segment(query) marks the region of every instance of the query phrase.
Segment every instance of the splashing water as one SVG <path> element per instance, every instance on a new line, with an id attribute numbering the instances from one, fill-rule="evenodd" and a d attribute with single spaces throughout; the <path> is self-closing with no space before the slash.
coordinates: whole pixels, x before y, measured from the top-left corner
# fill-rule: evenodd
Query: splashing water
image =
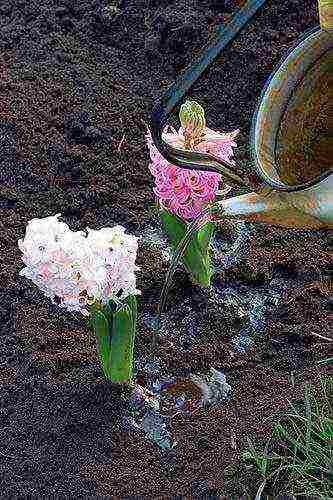
<path id="1" fill-rule="evenodd" d="M 159 409 L 160 405 L 158 396 L 153 396 L 148 400 L 144 398 L 137 387 L 133 392 L 130 399 L 128 407 L 128 416 L 123 417 L 123 428 L 126 432 L 131 428 L 138 429 L 144 432 L 147 438 L 156 443 L 161 449 L 170 449 L 176 446 L 177 442 L 173 441 L 172 437 L 167 428 L 167 423 L 168 417 L 160 414 Z"/>
<path id="2" fill-rule="evenodd" d="M 266 310 L 266 305 L 267 295 L 261 294 L 255 294 L 251 293 L 253 299 L 249 303 L 249 319 L 252 326 L 255 331 L 259 333 L 264 329 L 265 323 L 264 317 Z"/>
<path id="3" fill-rule="evenodd" d="M 246 243 L 252 235 L 253 231 L 253 227 L 251 228 L 248 222 L 241 221 L 235 224 L 235 228 L 238 233 L 236 239 L 232 245 L 229 251 L 224 254 L 223 259 L 224 264 L 227 269 L 231 267 L 234 264 L 238 262 L 242 256 L 246 251 Z"/>

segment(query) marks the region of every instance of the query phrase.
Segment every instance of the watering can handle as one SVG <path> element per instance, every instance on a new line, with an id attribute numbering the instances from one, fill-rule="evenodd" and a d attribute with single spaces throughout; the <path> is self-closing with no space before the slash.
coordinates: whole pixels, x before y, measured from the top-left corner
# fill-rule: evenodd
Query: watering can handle
<path id="1" fill-rule="evenodd" d="M 319 19 L 321 28 L 325 30 L 333 30 L 333 0 L 318 0 Z"/>

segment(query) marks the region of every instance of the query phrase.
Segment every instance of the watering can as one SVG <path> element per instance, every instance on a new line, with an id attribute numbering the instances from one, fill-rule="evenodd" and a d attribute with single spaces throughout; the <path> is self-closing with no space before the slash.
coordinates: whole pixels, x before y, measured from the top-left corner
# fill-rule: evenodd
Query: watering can
<path id="1" fill-rule="evenodd" d="M 206 153 L 176 149 L 162 140 L 162 131 L 169 115 L 186 92 L 223 48 L 229 44 L 263 4 L 266 0 L 249 0 L 226 26 L 220 26 L 212 42 L 200 52 L 196 60 L 181 73 L 177 81 L 169 87 L 152 111 L 149 126 L 153 142 L 161 154 L 169 163 L 185 169 L 217 172 L 229 186 L 246 188 L 252 192 L 220 201 L 216 217 L 231 218 L 253 221 L 259 221 L 275 226 L 290 228 L 304 228 L 333 229 L 333 0 L 318 0 L 320 26 L 306 32 L 272 74 L 264 88 L 252 122 L 251 135 L 251 153 L 257 173 L 264 183 L 264 189 L 260 188 L 240 173 L 235 165 Z"/>

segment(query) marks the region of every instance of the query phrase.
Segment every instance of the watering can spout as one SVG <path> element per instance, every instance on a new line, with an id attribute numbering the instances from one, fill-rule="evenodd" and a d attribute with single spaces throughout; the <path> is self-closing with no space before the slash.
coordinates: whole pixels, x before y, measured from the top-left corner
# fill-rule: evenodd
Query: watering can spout
<path id="1" fill-rule="evenodd" d="M 330 176 L 320 183 L 311 188 L 297 192 L 279 192 L 273 191 L 268 194 L 251 193 L 227 199 L 219 203 L 219 209 L 216 215 L 216 219 L 223 218 L 242 220 L 246 220 L 250 222 L 262 222 L 270 225 L 291 228 L 303 228 L 326 229 L 332 227 L 332 221 L 333 205 L 332 201 L 333 183 L 333 178 Z"/>

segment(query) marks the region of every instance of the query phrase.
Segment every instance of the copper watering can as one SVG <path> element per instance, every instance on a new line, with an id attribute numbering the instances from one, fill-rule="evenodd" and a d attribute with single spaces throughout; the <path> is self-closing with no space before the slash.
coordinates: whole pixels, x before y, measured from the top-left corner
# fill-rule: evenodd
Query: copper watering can
<path id="1" fill-rule="evenodd" d="M 229 186 L 246 188 L 254 192 L 220 201 L 216 218 L 231 218 L 263 222 L 271 225 L 292 228 L 307 228 L 326 229 L 333 228 L 333 26 L 333 0 L 318 0 L 320 26 L 304 33 L 288 55 L 272 74 L 263 91 L 252 123 L 251 138 L 251 147 L 254 164 L 266 187 L 261 190 L 238 172 L 237 167 L 210 154 L 175 149 L 161 139 L 162 130 L 170 113 L 207 66 L 247 23 L 266 0 L 249 0 L 244 8 L 236 14 L 227 26 L 221 26 L 208 48 L 204 48 L 192 65 L 184 70 L 176 82 L 170 86 L 152 111 L 149 128 L 155 145 L 167 161 L 182 168 L 218 172 Z"/>

